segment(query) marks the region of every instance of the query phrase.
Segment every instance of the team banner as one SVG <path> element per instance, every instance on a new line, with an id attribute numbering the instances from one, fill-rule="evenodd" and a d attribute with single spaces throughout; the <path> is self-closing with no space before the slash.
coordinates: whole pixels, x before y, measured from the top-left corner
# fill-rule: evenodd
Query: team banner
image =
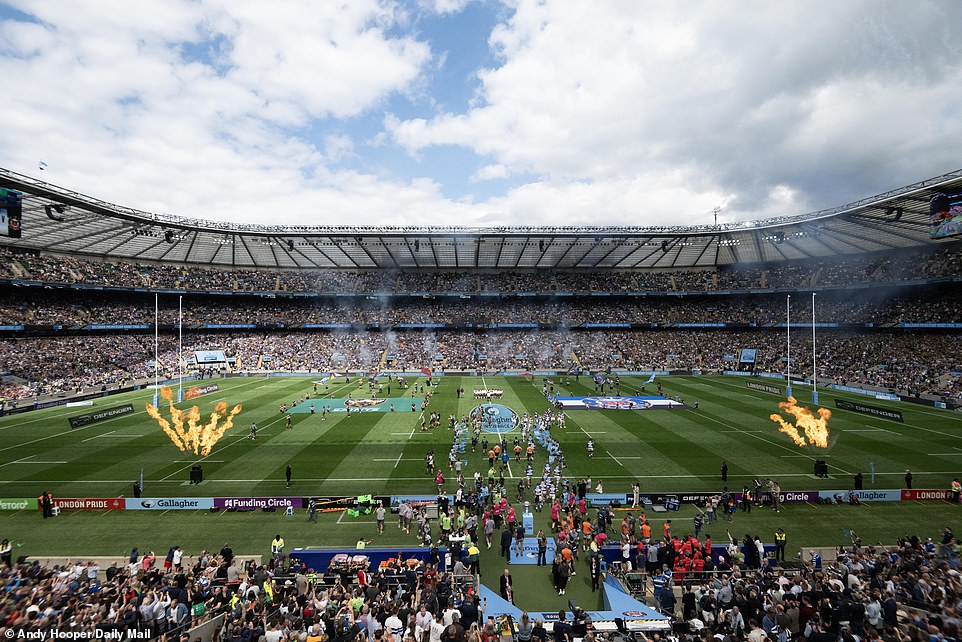
<path id="1" fill-rule="evenodd" d="M 109 408 L 82 415 L 73 416 L 68 418 L 69 424 L 71 428 L 76 428 L 111 419 L 116 417 L 134 413 L 134 407 L 130 404 Z"/>
<path id="2" fill-rule="evenodd" d="M 621 410 L 642 410 L 654 408 L 663 408 L 682 407 L 683 405 L 678 402 L 658 396 L 559 396 L 554 399 L 556 405 L 567 410 L 588 409 Z"/>
<path id="3" fill-rule="evenodd" d="M 125 510 L 209 510 L 215 507 L 213 498 L 206 498 L 186 497 L 184 498 L 127 498 L 125 501 Z"/>
<path id="4" fill-rule="evenodd" d="M 62 510 L 125 510 L 125 498 L 53 498 L 54 505 Z"/>
<path id="5" fill-rule="evenodd" d="M 38 510 L 38 500 L 35 498 L 0 498 L 0 511 L 34 510 Z"/>
<path id="6" fill-rule="evenodd" d="M 245 510 L 254 510 L 268 508 L 281 509 L 285 509 L 289 507 L 298 508 L 303 508 L 302 497 L 245 497 L 243 498 L 214 498 L 213 501 L 214 508 L 224 509 Z"/>
<path id="7" fill-rule="evenodd" d="M 900 411 L 877 407 L 840 399 L 836 399 L 835 402 L 837 408 L 887 419 L 899 422 L 903 422 L 903 417 Z"/>
<path id="8" fill-rule="evenodd" d="M 190 387 L 184 394 L 184 399 L 187 400 L 196 398 L 205 394 L 218 391 L 220 387 L 216 384 L 211 384 L 201 387 Z"/>
<path id="9" fill-rule="evenodd" d="M 784 395 L 783 390 L 775 386 L 753 382 L 749 381 L 750 382 L 746 382 L 746 387 L 750 389 L 768 393 L 777 395 L 781 396 Z"/>

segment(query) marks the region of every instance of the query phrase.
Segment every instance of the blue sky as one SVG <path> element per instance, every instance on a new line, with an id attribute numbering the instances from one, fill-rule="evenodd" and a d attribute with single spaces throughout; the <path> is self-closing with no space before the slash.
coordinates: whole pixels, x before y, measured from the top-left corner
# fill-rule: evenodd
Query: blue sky
<path id="1" fill-rule="evenodd" d="M 458 0 L 355 0 L 343 3 L 294 2 L 275 4 L 241 0 L 95 0 L 80 11 L 67 0 L 16 0 L 0 5 L 0 71 L 9 89 L 0 117 L 0 166 L 127 206 L 197 218 L 293 224 L 648 225 L 709 223 L 715 206 L 724 221 L 797 214 L 846 202 L 958 168 L 957 141 L 962 140 L 962 52 L 952 27 L 962 18 L 962 4 L 948 1 L 750 2 L 609 2 Z"/>

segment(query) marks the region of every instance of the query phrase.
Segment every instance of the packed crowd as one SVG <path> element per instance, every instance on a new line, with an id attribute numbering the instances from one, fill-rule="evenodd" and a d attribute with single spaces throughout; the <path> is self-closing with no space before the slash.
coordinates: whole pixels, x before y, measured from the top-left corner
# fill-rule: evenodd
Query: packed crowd
<path id="1" fill-rule="evenodd" d="M 158 320 L 162 326 L 171 327 L 177 323 L 182 308 L 185 328 L 200 328 L 209 324 L 252 324 L 264 327 L 299 327 L 320 324 L 396 326 L 400 324 L 438 324 L 456 327 L 490 327 L 497 324 L 532 324 L 575 327 L 584 324 L 613 323 L 667 326 L 674 324 L 716 324 L 766 326 L 784 323 L 789 312 L 794 321 L 811 319 L 811 299 L 803 293 L 791 298 L 791 310 L 787 309 L 785 295 L 748 295 L 624 298 L 571 297 L 480 300 L 407 298 L 403 299 L 370 299 L 363 297 L 293 299 L 234 296 L 211 300 L 210 296 L 161 297 Z M 82 327 L 89 325 L 154 325 L 154 296 L 146 295 L 42 291 L 7 288 L 0 290 L 0 324 L 13 325 Z M 952 287 L 932 287 L 924 289 L 896 290 L 874 289 L 824 293 L 818 296 L 817 314 L 819 322 L 843 324 L 962 323 L 962 293 Z"/>
<path id="2" fill-rule="evenodd" d="M 352 640 L 364 629 L 372 641 L 390 631 L 400 641 L 402 633 L 429 626 L 424 614 L 429 607 L 440 622 L 451 619 L 451 605 L 458 604 L 468 626 L 475 621 L 487 625 L 480 617 L 476 596 L 465 595 L 470 582 L 458 582 L 453 573 L 438 573 L 435 565 L 410 565 L 400 558 L 396 565 L 375 570 L 331 576 L 328 584 L 316 573 L 278 554 L 264 564 L 239 562 L 227 543 L 218 554 L 204 552 L 195 557 L 185 556 L 179 547 L 172 547 L 163 561 L 150 550 L 141 554 L 134 548 L 126 564 L 113 563 L 104 570 L 94 561 L 47 567 L 36 564 L 4 564 L 0 573 L 3 589 L 0 599 L 0 631 L 29 632 L 36 635 L 56 629 L 61 637 L 90 638 L 97 632 L 99 639 L 118 634 L 187 640 L 186 631 L 216 615 L 226 615 L 225 639 L 240 642 L 293 640 L 319 642 Z"/>
<path id="3" fill-rule="evenodd" d="M 858 283 L 895 283 L 912 280 L 962 276 L 962 262 L 958 243 L 937 247 L 888 251 L 815 261 L 741 265 L 701 270 L 583 272 L 389 271 L 308 270 L 288 271 L 244 269 L 219 269 L 193 265 L 143 264 L 119 260 L 32 253 L 18 249 L 0 247 L 0 278 L 110 286 L 260 292 L 342 293 L 521 292 L 587 292 L 688 291 L 693 292 L 847 285 Z"/>
<path id="4" fill-rule="evenodd" d="M 756 371 L 785 373 L 787 354 L 785 336 L 782 331 L 634 331 L 617 329 L 601 331 L 491 331 L 285 332 L 187 333 L 184 337 L 185 371 L 193 371 L 193 350 L 223 350 L 229 362 L 218 365 L 223 369 L 253 371 L 262 370 L 311 372 L 439 369 L 496 371 L 521 370 L 597 371 L 612 368 L 632 370 L 688 370 L 717 371 L 737 368 L 740 348 L 756 349 Z M 822 331 L 816 338 L 819 382 L 866 386 L 912 394 L 935 394 L 951 398 L 962 397 L 962 348 L 954 336 L 906 333 Z M 0 340 L 0 371 L 12 378 L 0 384 L 0 397 L 15 398 L 116 386 L 126 381 L 153 377 L 153 337 L 148 335 L 39 337 Z M 792 335 L 792 376 L 808 376 L 812 366 L 811 334 L 803 331 Z M 168 334 L 160 336 L 159 361 L 162 377 L 178 374 L 177 338 Z"/>
<path id="5" fill-rule="evenodd" d="M 860 641 L 913 642 L 958 640 L 962 631 L 962 577 L 959 572 L 962 544 L 947 527 L 936 541 L 915 536 L 900 540 L 897 546 L 889 549 L 862 546 L 858 541 L 849 549 L 840 549 L 833 563 L 823 565 L 820 555 L 814 555 L 804 570 L 790 573 L 773 572 L 769 569 L 753 570 L 745 565 L 737 565 L 728 573 L 690 578 L 677 608 L 701 640 L 741 640 L 783 642 L 802 640 L 809 642 L 856 642 Z M 668 587 L 675 578 L 668 577 Z"/>

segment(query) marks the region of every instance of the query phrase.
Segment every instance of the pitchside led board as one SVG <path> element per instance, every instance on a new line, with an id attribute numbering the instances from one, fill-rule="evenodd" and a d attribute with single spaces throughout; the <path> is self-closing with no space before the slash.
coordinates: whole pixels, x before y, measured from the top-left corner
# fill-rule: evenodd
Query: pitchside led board
<path id="1" fill-rule="evenodd" d="M 955 194 L 937 193 L 930 199 L 930 237 L 934 239 L 954 237 L 962 235 L 962 194 Z"/>
<path id="2" fill-rule="evenodd" d="M 11 238 L 21 238 L 22 208 L 22 194 L 16 191 L 0 188 L 0 236 L 5 236 Z"/>

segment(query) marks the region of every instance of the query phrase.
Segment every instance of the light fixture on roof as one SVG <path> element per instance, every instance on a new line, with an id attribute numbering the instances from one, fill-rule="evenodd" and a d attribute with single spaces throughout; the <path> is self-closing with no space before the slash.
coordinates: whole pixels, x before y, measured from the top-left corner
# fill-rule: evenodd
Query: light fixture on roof
<path id="1" fill-rule="evenodd" d="M 62 204 L 48 204 L 43 206 L 47 217 L 52 220 L 58 222 L 64 222 L 65 218 L 61 215 L 65 213 L 67 206 Z M 54 215 L 55 212 L 61 216 Z"/>

